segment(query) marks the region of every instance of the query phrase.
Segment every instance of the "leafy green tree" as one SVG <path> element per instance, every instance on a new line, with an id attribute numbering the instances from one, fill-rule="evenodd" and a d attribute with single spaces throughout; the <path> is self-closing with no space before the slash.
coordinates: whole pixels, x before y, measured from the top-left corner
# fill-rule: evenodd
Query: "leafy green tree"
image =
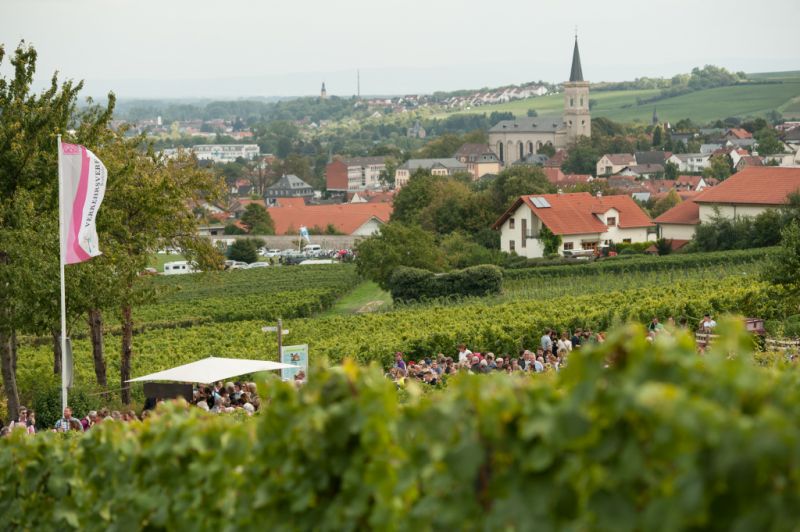
<path id="1" fill-rule="evenodd" d="M 377 283 L 384 289 L 388 291 L 391 274 L 399 266 L 406 266 L 425 269 L 431 271 L 443 271 L 446 261 L 432 234 L 417 226 L 392 222 L 381 227 L 380 232 L 361 241 L 356 246 L 356 267 L 360 275 Z"/>
<path id="2" fill-rule="evenodd" d="M 481 197 L 477 194 L 463 181 L 453 178 L 444 178 L 433 183 L 428 190 L 428 203 L 419 211 L 416 221 L 425 229 L 433 232 L 438 235 L 443 235 L 458 231 L 473 234 L 490 225 L 497 218 L 484 200 L 480 201 Z"/>
<path id="3" fill-rule="evenodd" d="M 258 261 L 258 248 L 257 244 L 253 239 L 247 238 L 238 239 L 228 247 L 227 254 L 229 259 L 248 263 L 252 263 Z"/>
<path id="4" fill-rule="evenodd" d="M 275 235 L 275 230 L 274 223 L 267 209 L 256 203 L 251 203 L 246 206 L 245 211 L 241 217 L 241 222 L 248 226 L 251 234 L 266 235 Z"/>
<path id="5" fill-rule="evenodd" d="M 556 151 L 555 147 L 552 144 L 549 143 L 542 145 L 542 147 L 538 149 L 538 153 L 545 155 L 548 157 L 552 157 L 555 155 Z"/>
<path id="6" fill-rule="evenodd" d="M 526 113 L 526 116 L 529 117 L 536 117 L 538 116 L 538 112 L 535 110 L 537 109 L 529 108 Z"/>
<path id="7" fill-rule="evenodd" d="M 657 201 L 652 208 L 650 213 L 653 218 L 657 217 L 673 207 L 681 203 L 681 198 L 673 188 L 667 195 Z"/>
<path id="8" fill-rule="evenodd" d="M 430 203 L 431 199 L 429 192 L 436 182 L 442 181 L 443 177 L 430 175 L 430 172 L 423 170 L 417 170 L 411 176 L 408 182 L 395 196 L 393 204 L 393 211 L 391 217 L 391 222 L 399 222 L 405 224 L 418 224 L 419 213 L 423 209 Z"/>
<path id="9" fill-rule="evenodd" d="M 661 146 L 663 141 L 662 136 L 662 128 L 657 124 L 653 131 L 652 142 L 652 147 L 656 148 Z"/>
<path id="10" fill-rule="evenodd" d="M 504 169 L 491 183 L 490 187 L 485 193 L 488 197 L 488 205 L 495 218 L 499 217 L 520 195 L 553 193 L 557 190 L 547 179 L 541 168 L 524 165 L 518 165 Z"/>
<path id="11" fill-rule="evenodd" d="M 451 158 L 464 142 L 464 139 L 459 135 L 448 133 L 433 139 L 417 152 L 416 157 L 421 158 Z"/>
<path id="12" fill-rule="evenodd" d="M 670 161 L 667 161 L 664 166 L 664 179 L 674 180 L 678 178 L 679 173 L 679 169 L 678 165 Z"/>
<path id="13" fill-rule="evenodd" d="M 770 260 L 763 273 L 763 277 L 774 284 L 782 286 L 793 296 L 800 296 L 800 223 L 794 220 L 781 231 L 781 244 L 780 249 Z"/>
<path id="14" fill-rule="evenodd" d="M 562 237 L 553 233 L 548 227 L 543 225 L 540 231 L 539 239 L 542 241 L 544 248 L 544 256 L 552 256 L 557 255 L 562 243 Z"/>
<path id="15" fill-rule="evenodd" d="M 233 223 L 228 223 L 230 224 L 225 225 L 224 229 L 223 234 L 228 235 L 239 235 L 248 234 L 245 230 Z"/>
<path id="16" fill-rule="evenodd" d="M 661 238 L 656 241 L 656 249 L 659 256 L 662 256 L 670 254 L 672 250 L 672 240 L 670 239 Z"/>
<path id="17" fill-rule="evenodd" d="M 779 140 L 774 130 L 770 128 L 766 127 L 756 133 L 755 137 L 757 141 L 757 146 L 758 154 L 762 156 L 783 153 L 784 149 L 783 143 Z"/>
<path id="18" fill-rule="evenodd" d="M 592 139 L 581 137 L 569 146 L 567 156 L 561 169 L 566 173 L 573 174 L 589 174 L 594 175 L 596 168 L 596 164 L 601 155 L 593 143 Z"/>
<path id="19" fill-rule="evenodd" d="M 708 167 L 703 170 L 703 177 L 708 178 L 714 178 L 721 181 L 728 178 L 732 172 L 732 168 L 730 158 L 726 155 L 716 155 L 710 158 L 710 163 Z"/>

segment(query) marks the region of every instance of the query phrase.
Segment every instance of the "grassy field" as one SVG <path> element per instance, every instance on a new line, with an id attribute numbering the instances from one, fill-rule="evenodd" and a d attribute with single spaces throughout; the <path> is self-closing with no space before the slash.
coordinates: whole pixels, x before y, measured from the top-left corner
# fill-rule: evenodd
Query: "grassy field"
<path id="1" fill-rule="evenodd" d="M 180 261 L 185 260 L 184 256 L 180 254 L 159 254 L 152 256 L 147 266 L 155 268 L 159 273 L 163 273 L 163 267 L 166 262 Z"/>
<path id="2" fill-rule="evenodd" d="M 364 281 L 347 294 L 340 299 L 329 309 L 321 314 L 319 317 L 327 317 L 339 315 L 349 315 L 359 313 L 370 312 L 376 310 L 385 310 L 391 306 L 392 302 L 391 295 L 387 292 L 381 289 L 376 283 L 369 281 Z"/>
<path id="3" fill-rule="evenodd" d="M 774 110 L 782 112 L 786 118 L 800 117 L 800 72 L 752 74 L 754 79 L 782 82 L 773 84 L 725 87 L 705 90 L 637 106 L 637 98 L 647 98 L 659 94 L 658 90 L 607 91 L 591 93 L 590 98 L 596 101 L 591 113 L 595 117 L 604 117 L 621 122 L 637 122 L 648 123 L 655 107 L 661 120 L 667 120 L 674 123 L 683 118 L 688 118 L 701 123 L 729 117 L 763 116 Z M 511 112 L 518 116 L 525 116 L 529 109 L 535 109 L 539 115 L 559 115 L 563 108 L 563 95 L 559 94 L 511 102 L 505 104 L 489 105 L 458 112 L 473 113 Z"/>

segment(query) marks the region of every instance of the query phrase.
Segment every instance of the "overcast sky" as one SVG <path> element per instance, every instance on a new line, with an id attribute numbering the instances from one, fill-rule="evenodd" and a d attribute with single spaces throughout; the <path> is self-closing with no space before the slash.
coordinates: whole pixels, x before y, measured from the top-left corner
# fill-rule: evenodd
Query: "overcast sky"
<path id="1" fill-rule="evenodd" d="M 800 70 L 800 0 L 507 0 L 496 2 L 469 0 L 217 0 L 0 0 L 0 39 L 7 51 L 23 39 L 35 46 L 39 54 L 38 75 L 47 80 L 56 69 L 65 77 L 86 80 L 87 93 L 98 96 L 112 90 L 122 97 L 236 97 L 316 94 L 324 79 L 329 93 L 346 96 L 356 93 L 356 68 L 361 70 L 361 94 L 396 94 L 494 86 L 542 79 L 556 83 L 568 78 L 574 32 L 577 25 L 585 78 L 591 81 L 632 79 L 643 76 L 667 76 L 709 63 L 749 72 Z"/>

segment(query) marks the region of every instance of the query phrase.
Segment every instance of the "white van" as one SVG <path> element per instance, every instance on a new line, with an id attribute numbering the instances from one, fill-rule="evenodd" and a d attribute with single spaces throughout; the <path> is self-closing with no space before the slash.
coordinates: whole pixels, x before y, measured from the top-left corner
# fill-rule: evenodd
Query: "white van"
<path id="1" fill-rule="evenodd" d="M 193 273 L 196 271 L 193 265 L 186 261 L 174 261 L 164 263 L 164 267 L 163 271 L 164 275 L 175 275 Z"/>
<path id="2" fill-rule="evenodd" d="M 321 250 L 321 246 L 316 244 L 307 244 L 303 249 L 304 253 L 311 256 L 315 256 L 319 254 Z"/>

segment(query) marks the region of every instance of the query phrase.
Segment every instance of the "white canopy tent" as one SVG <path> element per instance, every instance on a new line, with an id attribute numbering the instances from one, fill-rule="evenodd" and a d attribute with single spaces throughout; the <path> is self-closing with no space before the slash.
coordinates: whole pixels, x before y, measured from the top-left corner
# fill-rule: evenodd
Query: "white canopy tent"
<path id="1" fill-rule="evenodd" d="M 127 382 L 156 381 L 167 381 L 188 382 L 208 384 L 244 374 L 298 367 L 294 365 L 268 361 L 214 357 L 210 357 L 198 361 L 183 365 L 159 372 L 128 380 Z"/>

